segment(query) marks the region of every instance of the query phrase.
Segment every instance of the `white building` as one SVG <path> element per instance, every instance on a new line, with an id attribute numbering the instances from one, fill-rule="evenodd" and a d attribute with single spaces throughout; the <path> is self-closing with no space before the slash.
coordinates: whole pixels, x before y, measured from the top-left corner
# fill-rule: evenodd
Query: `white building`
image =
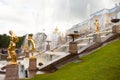
<path id="1" fill-rule="evenodd" d="M 51 44 L 51 49 L 53 49 L 64 43 L 65 38 L 63 34 L 64 33 L 61 33 L 57 27 L 56 27 L 51 35 L 50 34 L 51 40 L 50 38 Z"/>
<path id="2" fill-rule="evenodd" d="M 103 9 L 94 13 L 90 15 L 90 18 L 82 22 L 75 25 L 71 28 L 68 30 L 67 29 L 67 34 L 74 33 L 74 32 L 78 32 L 79 34 L 83 34 L 84 32 L 84 34 L 92 32 L 96 31 L 95 30 L 94 21 L 97 19 L 99 21 L 100 25 L 100 30 L 105 29 L 103 28 L 109 27 L 112 23 L 111 24 L 111 19 L 118 18 L 120 19 L 120 4 L 118 5 L 117 5 L 114 7 L 110 9 Z"/>

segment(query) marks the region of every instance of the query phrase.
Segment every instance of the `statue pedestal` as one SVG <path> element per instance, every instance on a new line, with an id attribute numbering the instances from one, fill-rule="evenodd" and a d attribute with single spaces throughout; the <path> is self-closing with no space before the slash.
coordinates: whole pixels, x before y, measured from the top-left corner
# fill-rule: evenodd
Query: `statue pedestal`
<path id="1" fill-rule="evenodd" d="M 6 73 L 5 80 L 19 80 L 18 67 L 18 65 L 17 64 L 13 65 L 15 64 L 10 64 L 6 66 Z"/>
<path id="2" fill-rule="evenodd" d="M 31 78 L 35 75 L 37 71 L 29 71 L 29 78 Z"/>
<path id="3" fill-rule="evenodd" d="M 100 43 L 101 43 L 101 36 L 98 32 L 98 35 L 97 33 L 93 35 L 94 39 L 93 38 L 93 42 Z"/>
<path id="4" fill-rule="evenodd" d="M 25 57 L 28 58 L 29 56 L 29 52 L 25 52 Z"/>
<path id="5" fill-rule="evenodd" d="M 46 51 L 50 51 L 50 45 L 46 45 Z"/>
<path id="6" fill-rule="evenodd" d="M 77 54 L 78 52 L 77 42 L 70 42 L 69 45 L 69 52 L 72 54 Z"/>
<path id="7" fill-rule="evenodd" d="M 112 33 L 114 33 L 117 34 L 115 33 L 120 34 L 120 25 L 114 25 L 112 28 Z"/>
<path id="8" fill-rule="evenodd" d="M 30 71 L 34 71 L 37 70 L 37 66 L 36 68 L 37 63 L 37 59 L 35 58 L 30 58 L 29 61 L 29 69 Z"/>

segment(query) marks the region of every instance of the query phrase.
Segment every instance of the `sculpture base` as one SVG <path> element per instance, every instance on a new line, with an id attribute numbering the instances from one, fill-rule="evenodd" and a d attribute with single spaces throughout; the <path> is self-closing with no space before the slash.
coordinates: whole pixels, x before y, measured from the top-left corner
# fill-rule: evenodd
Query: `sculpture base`
<path id="1" fill-rule="evenodd" d="M 77 42 L 70 42 L 69 45 L 69 52 L 72 54 L 77 54 L 78 52 Z"/>
<path id="2" fill-rule="evenodd" d="M 10 61 L 9 60 L 8 65 L 17 65 L 19 63 Z"/>
<path id="3" fill-rule="evenodd" d="M 118 25 L 114 25 L 112 28 L 112 33 L 115 33 L 120 34 L 120 26 Z"/>
<path id="4" fill-rule="evenodd" d="M 19 80 L 18 67 L 18 65 L 17 65 L 10 64 L 6 66 L 6 73 L 5 80 Z"/>
<path id="5" fill-rule="evenodd" d="M 50 51 L 50 45 L 46 45 L 46 51 Z"/>
<path id="6" fill-rule="evenodd" d="M 101 35 L 98 33 L 97 33 L 93 35 L 94 39 L 93 38 L 93 42 L 100 43 L 101 43 Z"/>
<path id="7" fill-rule="evenodd" d="M 29 76 L 27 77 L 31 78 L 35 75 L 37 71 L 29 71 Z"/>
<path id="8" fill-rule="evenodd" d="M 36 68 L 37 63 L 37 59 L 35 58 L 29 58 L 29 70 L 32 71 L 33 71 L 37 70 L 37 66 Z"/>

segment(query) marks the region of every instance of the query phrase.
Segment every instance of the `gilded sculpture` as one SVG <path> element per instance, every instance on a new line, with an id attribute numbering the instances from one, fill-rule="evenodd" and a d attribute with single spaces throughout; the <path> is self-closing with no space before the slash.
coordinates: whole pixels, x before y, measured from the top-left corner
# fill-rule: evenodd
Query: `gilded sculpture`
<path id="1" fill-rule="evenodd" d="M 25 52 L 29 52 L 29 48 L 28 44 L 25 44 L 25 48 L 24 46 L 25 50 Z"/>
<path id="2" fill-rule="evenodd" d="M 32 56 L 29 58 L 34 58 L 34 57 L 33 53 L 36 51 L 35 42 L 33 38 L 31 38 L 33 37 L 29 35 L 28 38 L 28 40 L 32 46 L 32 51 L 31 49 Z"/>
<path id="3" fill-rule="evenodd" d="M 17 60 L 16 51 L 15 52 L 16 48 L 16 44 L 19 40 L 17 36 L 14 34 L 12 30 L 9 31 L 10 37 L 10 42 L 8 48 L 8 55 L 7 59 L 11 59 L 12 60 L 8 63 L 11 64 L 17 64 Z"/>
<path id="4" fill-rule="evenodd" d="M 99 25 L 100 25 L 98 20 L 96 19 L 94 23 L 95 27 L 95 32 L 98 33 L 99 31 Z"/>

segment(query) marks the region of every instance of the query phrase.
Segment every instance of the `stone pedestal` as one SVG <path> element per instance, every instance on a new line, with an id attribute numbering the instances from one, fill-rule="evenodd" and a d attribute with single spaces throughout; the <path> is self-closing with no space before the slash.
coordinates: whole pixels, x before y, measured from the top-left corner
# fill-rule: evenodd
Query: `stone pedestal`
<path id="1" fill-rule="evenodd" d="M 36 68 L 37 63 L 37 59 L 35 58 L 30 58 L 29 61 L 29 69 L 30 71 L 34 71 L 37 70 L 37 66 Z"/>
<path id="2" fill-rule="evenodd" d="M 27 77 L 31 78 L 35 75 L 37 71 L 29 71 L 29 76 Z"/>
<path id="3" fill-rule="evenodd" d="M 97 33 L 93 35 L 94 39 L 93 37 L 93 42 L 100 43 L 101 43 L 101 35 L 98 33 Z"/>
<path id="4" fill-rule="evenodd" d="M 112 28 L 112 33 L 114 33 L 117 34 L 115 33 L 120 34 L 120 26 L 118 25 L 114 25 Z"/>
<path id="5" fill-rule="evenodd" d="M 46 51 L 50 51 L 50 45 L 46 45 Z"/>
<path id="6" fill-rule="evenodd" d="M 69 45 L 69 52 L 72 54 L 77 54 L 78 52 L 77 42 L 70 42 Z"/>
<path id="7" fill-rule="evenodd" d="M 25 52 L 25 57 L 28 58 L 29 56 L 29 52 Z"/>
<path id="8" fill-rule="evenodd" d="M 6 68 L 6 73 L 5 80 L 19 80 L 18 65 L 17 64 L 13 65 L 15 64 L 9 64 L 11 65 L 7 65 Z"/>

